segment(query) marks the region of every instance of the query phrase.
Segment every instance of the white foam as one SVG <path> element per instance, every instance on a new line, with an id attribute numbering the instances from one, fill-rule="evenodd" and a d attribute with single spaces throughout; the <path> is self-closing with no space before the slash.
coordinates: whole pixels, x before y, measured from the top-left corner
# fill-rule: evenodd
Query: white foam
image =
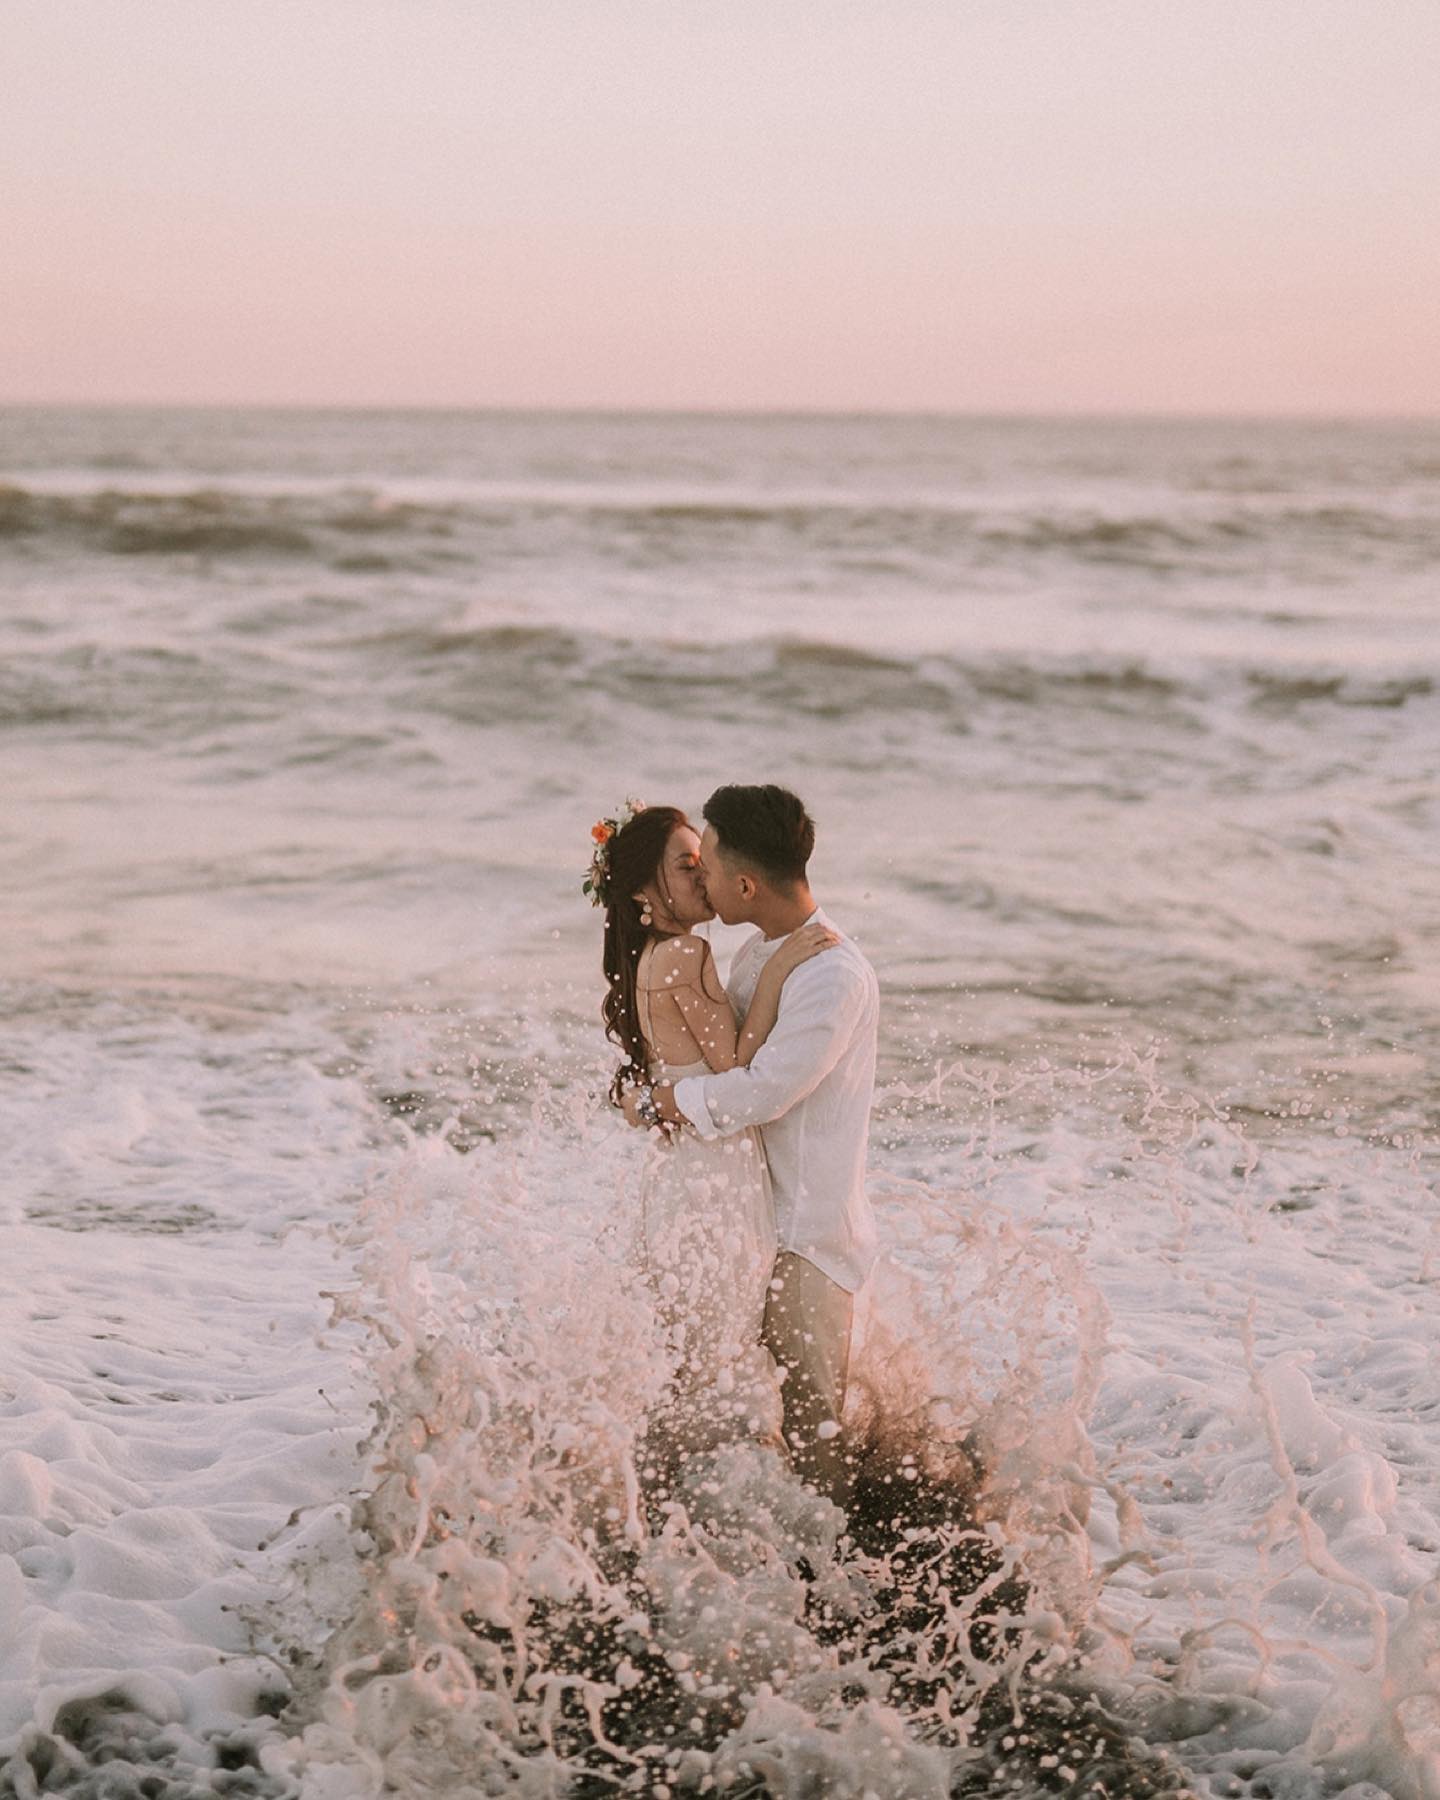
<path id="1" fill-rule="evenodd" d="M 1044 1231 L 1083 1235 L 1089 1272 L 1107 1297 L 1115 1324 L 1090 1433 L 1111 1492 L 1099 1494 L 1091 1527 L 1098 1557 L 1115 1565 L 1096 1614 L 1111 1641 L 1095 1649 L 1098 1668 L 1112 1660 L 1154 1734 L 1174 1739 L 1188 1767 L 1216 1778 L 1261 1772 L 1287 1794 L 1320 1794 L 1328 1783 L 1369 1780 L 1406 1800 L 1440 1793 L 1440 1620 L 1433 1581 L 1440 1544 L 1440 1474 L 1428 1421 L 1440 1407 L 1423 1240 L 1408 1230 L 1428 1186 L 1409 1156 L 1380 1147 L 1248 1145 L 1232 1127 L 1192 1115 L 1177 1147 L 1115 1160 L 1071 1129 L 1058 1134 L 1038 1172 L 996 1174 L 1011 1204 Z M 1235 1173 L 1217 1182 L 1216 1158 Z M 1281 1210 L 1299 1192 L 1309 1204 Z"/>
<path id="2" fill-rule="evenodd" d="M 633 1139 L 574 1092 L 465 1158 L 438 1136 L 394 1148 L 362 1086 L 315 1072 L 326 1034 L 300 1022 L 148 1020 L 108 1003 L 77 1033 L 36 1023 L 25 1090 L 31 1125 L 12 1142 L 13 1216 L 0 1414 L 0 1596 L 12 1625 L 0 1665 L 0 1716 L 7 1753 L 55 1732 L 77 1697 L 200 1782 L 220 1735 L 246 1730 L 272 1781 L 318 1796 L 376 1791 L 385 1774 L 441 1780 L 447 1755 L 511 1755 L 466 1613 L 501 1631 L 532 1609 L 615 1592 L 599 1547 L 610 1533 L 643 1546 L 651 1614 L 603 1678 L 623 1691 L 651 1651 L 684 1660 L 699 1689 L 722 1668 L 743 1672 L 747 1702 L 731 1727 L 676 1752 L 715 1777 L 762 1766 L 779 1791 L 862 1768 L 877 1793 L 925 1792 L 941 1719 L 846 1686 L 797 1617 L 803 1556 L 837 1610 L 862 1603 L 853 1576 L 829 1563 L 837 1525 L 757 1449 L 694 1468 L 665 1537 L 641 1536 L 626 1451 L 665 1374 L 622 1265 L 633 1209 Z M 1108 1078 L 1031 1068 L 1010 1082 L 933 1083 L 923 1101 L 964 1155 L 912 1142 L 920 1177 L 875 1176 L 890 1259 L 875 1288 L 856 1392 L 880 1392 L 896 1431 L 919 1419 L 983 1456 L 1000 1543 L 1035 1586 L 1016 1625 L 1030 1651 L 1100 1688 L 1204 1780 L 1283 1779 L 1297 1796 L 1343 1779 L 1426 1800 L 1435 1792 L 1440 1461 L 1434 1451 L 1433 1240 L 1413 1228 L 1426 1178 L 1410 1149 L 1296 1128 L 1254 1142 L 1203 1104 L 1159 1089 L 1138 1062 Z M 353 1517 L 349 1493 L 370 1484 L 354 1455 L 371 1387 L 385 1410 L 376 1452 L 399 1462 Z M 262 1697 L 287 1691 L 290 1652 L 324 1659 L 300 1717 L 257 1723 Z M 377 1334 L 359 1375 L 323 1321 L 324 1288 Z M 359 1286 L 323 1237 L 281 1232 L 297 1214 L 317 1225 L 354 1217 Z M 396 1665 L 385 1661 L 385 1607 L 410 1621 L 427 1591 L 437 1604 Z M 432 1764 L 413 1764 L 404 1719 L 460 1733 Z M 521 1408 L 529 1462 L 486 1432 Z M 548 1459 L 555 1506 L 536 1510 L 535 1456 Z M 540 1681 L 509 1704 L 545 1710 Z M 967 1749 L 964 1725 L 949 1730 L 951 1761 Z M 1020 1112 L 1057 1122 L 1016 1131 Z"/>
<path id="3" fill-rule="evenodd" d="M 44 1740 L 64 1763 L 87 1733 L 112 1729 L 171 1768 L 215 1769 L 205 1740 L 245 1724 L 264 1695 L 285 1692 L 285 1672 L 252 1651 L 249 1616 L 267 1604 L 275 1574 L 268 1543 L 294 1511 L 330 1504 L 354 1477 L 362 1407 L 342 1340 L 321 1334 L 327 1311 L 321 1292 L 344 1272 L 320 1225 L 374 1156 L 363 1095 L 318 1075 L 283 1022 L 204 1028 L 169 1014 L 145 1019 L 112 1003 L 73 1017 L 36 1013 L 11 1034 L 28 1061 L 7 1095 L 5 1309 L 0 1344 L 0 1766 L 21 1781 L 26 1748 Z M 326 1156 L 305 1160 L 310 1143 L 324 1143 Z"/>

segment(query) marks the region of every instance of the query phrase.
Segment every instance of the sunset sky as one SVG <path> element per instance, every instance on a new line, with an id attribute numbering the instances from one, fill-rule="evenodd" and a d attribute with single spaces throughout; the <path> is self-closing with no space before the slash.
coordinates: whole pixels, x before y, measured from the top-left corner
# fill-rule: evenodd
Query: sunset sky
<path id="1" fill-rule="evenodd" d="M 1431 0 L 569 0 L 6 0 L 0 15 L 0 401 L 393 404 L 485 406 L 1440 414 L 1440 4 Z"/>

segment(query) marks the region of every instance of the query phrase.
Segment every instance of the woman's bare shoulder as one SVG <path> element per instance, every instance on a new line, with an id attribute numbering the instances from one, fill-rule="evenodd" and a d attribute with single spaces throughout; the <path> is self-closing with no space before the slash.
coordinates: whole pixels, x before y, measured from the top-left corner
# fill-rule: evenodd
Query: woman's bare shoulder
<path id="1" fill-rule="evenodd" d="M 644 985 L 649 989 L 696 985 L 700 981 L 706 960 L 710 954 L 708 942 L 696 935 L 688 933 L 660 941 L 648 958 L 644 973 Z"/>

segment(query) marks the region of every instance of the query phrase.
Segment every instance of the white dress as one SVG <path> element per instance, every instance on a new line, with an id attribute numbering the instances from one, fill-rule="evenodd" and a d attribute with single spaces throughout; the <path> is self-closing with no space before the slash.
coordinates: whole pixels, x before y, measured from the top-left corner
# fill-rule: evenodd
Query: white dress
<path id="1" fill-rule="evenodd" d="M 780 1402 L 773 1361 L 758 1339 L 778 1246 L 769 1173 L 758 1129 L 707 1143 L 687 1124 L 664 1138 L 652 1133 L 641 1182 L 643 1261 L 675 1365 L 671 1395 L 661 1415 L 651 1420 L 651 1437 L 661 1439 L 668 1451 L 688 1454 L 743 1437 L 775 1437 Z M 654 1059 L 649 1065 L 650 1080 L 669 1082 L 711 1071 L 703 1060 L 681 1066 Z M 647 1046 L 654 1043 L 644 991 L 638 999 Z"/>

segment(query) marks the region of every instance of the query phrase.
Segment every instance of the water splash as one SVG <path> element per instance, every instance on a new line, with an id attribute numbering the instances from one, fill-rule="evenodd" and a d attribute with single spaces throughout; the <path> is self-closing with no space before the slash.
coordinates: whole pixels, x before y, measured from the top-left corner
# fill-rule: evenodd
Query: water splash
<path id="1" fill-rule="evenodd" d="M 460 1158 L 438 1137 L 416 1147 L 402 1174 L 372 1191 L 356 1224 L 358 1285 L 336 1297 L 337 1314 L 367 1327 L 375 1392 L 374 1482 L 349 1519 L 354 1608 L 317 1650 L 287 1742 L 266 1757 L 310 1796 L 432 1790 L 532 1794 L 668 1791 L 937 1795 L 979 1778 L 1122 1759 L 1146 1792 L 1165 1788 L 1074 1683 L 1076 1646 L 1097 1587 L 1082 1522 L 1096 1467 L 1083 1422 L 1102 1360 L 1106 1311 L 1074 1258 L 967 1195 L 898 1182 L 876 1194 L 895 1243 L 856 1360 L 858 1475 L 847 1513 L 802 1487 L 767 1444 L 744 1439 L 691 1458 L 666 1498 L 647 1490 L 637 1447 L 670 1376 L 664 1344 L 626 1240 L 634 1146 L 609 1122 L 579 1106 L 537 1114 L 523 1138 Z M 294 1611 L 302 1611 L 316 1564 L 296 1556 Z"/>

